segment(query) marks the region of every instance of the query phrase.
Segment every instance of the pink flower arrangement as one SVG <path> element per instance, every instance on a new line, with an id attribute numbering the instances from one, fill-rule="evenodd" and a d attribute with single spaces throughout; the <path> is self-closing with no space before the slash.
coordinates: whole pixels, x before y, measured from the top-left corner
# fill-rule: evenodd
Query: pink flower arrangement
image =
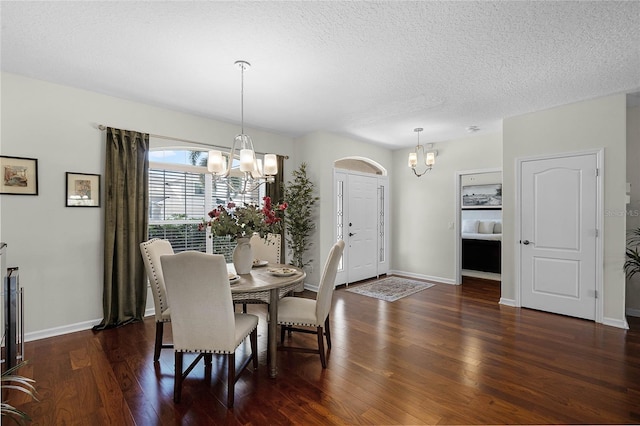
<path id="1" fill-rule="evenodd" d="M 275 209 L 272 207 L 271 198 L 267 196 L 263 198 L 263 205 L 262 212 L 264 216 L 264 220 L 267 225 L 273 225 L 277 223 L 282 221 L 282 217 L 278 215 L 285 210 L 289 205 L 285 202 L 278 204 Z"/>

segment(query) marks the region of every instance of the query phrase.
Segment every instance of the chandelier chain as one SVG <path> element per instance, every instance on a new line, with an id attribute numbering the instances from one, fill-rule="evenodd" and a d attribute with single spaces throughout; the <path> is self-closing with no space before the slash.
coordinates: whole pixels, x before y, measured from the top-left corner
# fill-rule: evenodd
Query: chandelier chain
<path id="1" fill-rule="evenodd" d="M 245 65 L 244 63 L 240 63 L 241 71 L 241 133 L 244 134 L 244 75 Z"/>

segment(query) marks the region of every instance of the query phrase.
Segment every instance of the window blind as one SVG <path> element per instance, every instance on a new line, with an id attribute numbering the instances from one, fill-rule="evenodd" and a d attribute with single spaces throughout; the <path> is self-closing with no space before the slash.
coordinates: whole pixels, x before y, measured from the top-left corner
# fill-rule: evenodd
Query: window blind
<path id="1" fill-rule="evenodd" d="M 207 244 L 207 232 L 198 230 L 198 226 L 205 220 L 209 220 L 208 212 L 219 205 L 226 205 L 230 200 L 239 205 L 244 203 L 260 205 L 262 186 L 248 194 L 243 195 L 233 192 L 224 180 L 215 181 L 206 171 L 204 167 L 198 167 L 202 172 L 187 171 L 182 167 L 172 167 L 169 163 L 165 169 L 156 163 L 149 170 L 149 225 L 148 230 L 149 238 L 158 238 L 170 240 L 175 253 L 190 250 L 223 254 L 227 262 L 231 262 L 231 255 L 236 243 L 226 236 L 212 238 L 212 244 Z M 229 177 L 237 187 L 240 183 L 240 177 Z"/>

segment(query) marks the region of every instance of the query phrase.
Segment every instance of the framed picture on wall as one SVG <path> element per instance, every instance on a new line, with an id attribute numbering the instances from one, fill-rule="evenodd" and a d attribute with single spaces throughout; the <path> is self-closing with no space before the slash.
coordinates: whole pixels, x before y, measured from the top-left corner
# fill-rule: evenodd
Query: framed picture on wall
<path id="1" fill-rule="evenodd" d="M 482 185 L 471 185 L 462 187 L 462 208 L 471 209 L 487 208 L 498 209 L 502 207 L 502 184 L 484 184 Z"/>
<path id="2" fill-rule="evenodd" d="M 0 168 L 2 172 L 2 179 L 0 183 L 0 194 L 27 195 L 38 195 L 38 166 L 37 159 L 29 158 L 6 156 L 0 156 Z"/>
<path id="3" fill-rule="evenodd" d="M 96 174 L 91 174 L 70 172 L 66 172 L 66 207 L 100 207 L 100 175 Z"/>

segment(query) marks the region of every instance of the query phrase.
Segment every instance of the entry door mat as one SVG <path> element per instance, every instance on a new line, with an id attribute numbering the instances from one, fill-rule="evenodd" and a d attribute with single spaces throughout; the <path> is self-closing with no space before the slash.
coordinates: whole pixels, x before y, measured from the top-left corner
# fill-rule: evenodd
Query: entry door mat
<path id="1" fill-rule="evenodd" d="M 397 277 L 392 276 L 368 283 L 358 285 L 348 288 L 347 291 L 391 302 L 416 293 L 434 286 L 434 284 Z"/>

